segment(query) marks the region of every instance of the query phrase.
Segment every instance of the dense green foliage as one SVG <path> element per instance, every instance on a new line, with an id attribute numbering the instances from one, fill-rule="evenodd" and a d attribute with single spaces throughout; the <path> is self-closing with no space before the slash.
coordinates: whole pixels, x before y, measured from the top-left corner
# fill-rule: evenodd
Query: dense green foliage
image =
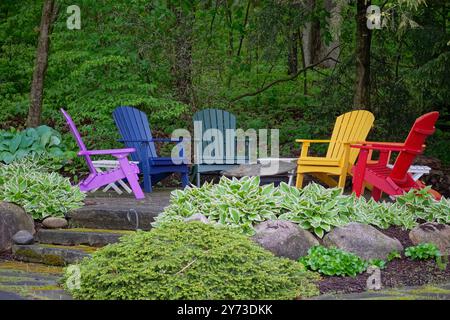
<path id="1" fill-rule="evenodd" d="M 61 136 L 57 131 L 47 126 L 39 126 L 41 127 L 27 129 L 20 132 L 8 131 L 0 131 L 0 161 L 8 164 L 14 161 L 28 156 L 41 155 L 49 156 L 55 158 L 63 158 L 71 157 L 66 147 L 61 142 Z"/>
<path id="2" fill-rule="evenodd" d="M 376 202 L 372 199 L 367 201 L 364 197 L 358 198 L 354 195 L 344 195 L 340 188 L 328 188 L 312 183 L 301 190 L 283 183 L 278 187 L 271 185 L 259 186 L 260 181 L 259 177 L 236 179 L 229 179 L 223 176 L 217 184 L 205 184 L 201 188 L 189 187 L 183 190 L 176 190 L 172 192 L 169 206 L 156 219 L 155 226 L 171 221 L 180 221 L 197 213 L 203 214 L 211 221 L 234 228 L 240 229 L 243 233 L 251 235 L 255 232 L 253 228 L 256 223 L 271 219 L 279 219 L 291 221 L 321 237 L 333 227 L 342 226 L 350 222 L 357 222 L 374 225 L 384 229 L 392 225 L 401 227 L 405 229 L 413 229 L 418 223 L 419 219 L 431 222 L 450 223 L 450 200 L 445 198 L 440 201 L 435 201 L 426 189 L 418 191 L 413 190 L 406 194 L 397 198 L 396 203 L 384 202 Z"/>
<path id="3" fill-rule="evenodd" d="M 313 247 L 308 250 L 308 254 L 305 256 L 300 258 L 299 261 L 301 263 L 311 270 L 316 271 L 322 274 L 330 276 L 351 276 L 353 277 L 365 271 L 370 266 L 374 266 L 383 269 L 386 265 L 386 261 L 379 259 L 373 259 L 366 261 L 354 254 L 334 247 L 330 248 L 318 245 Z"/>
<path id="4" fill-rule="evenodd" d="M 197 213 L 203 214 L 211 221 L 215 221 L 223 225 L 228 225 L 239 229 L 246 234 L 254 234 L 253 226 L 260 222 L 276 218 L 279 213 L 279 205 L 281 200 L 279 191 L 271 185 L 260 187 L 260 181 L 259 177 L 245 177 L 239 180 L 235 178 L 231 179 L 222 176 L 218 184 L 206 183 L 201 188 L 189 187 L 183 190 L 176 190 L 172 192 L 171 197 L 170 204 L 160 216 L 156 217 L 156 221 L 155 226 L 168 221 L 176 220 L 180 221 Z"/>
<path id="5" fill-rule="evenodd" d="M 355 6 L 343 0 L 339 25 L 333 27 L 327 19 L 331 16 L 323 7 L 323 1 L 318 1 L 315 12 L 309 13 L 295 1 L 173 1 L 121 0 L 113 1 L 81 0 L 76 3 L 81 8 L 81 30 L 68 30 L 66 8 L 74 3 L 68 0 L 57 0 L 59 12 L 52 30 L 48 69 L 45 81 L 43 115 L 44 123 L 61 130 L 63 120 L 57 109 L 64 106 L 71 114 L 91 148 L 117 147 L 117 133 L 110 114 L 117 105 L 133 105 L 148 113 L 157 135 L 168 135 L 177 127 L 186 128 L 191 126 L 191 116 L 195 110 L 212 106 L 226 109 L 237 113 L 239 125 L 245 128 L 280 128 L 281 155 L 290 156 L 300 153 L 294 138 L 320 138 L 329 136 L 336 116 L 351 109 L 353 102 L 355 47 Z M 386 9 L 390 27 L 373 31 L 371 62 L 371 111 L 375 113 L 376 122 L 369 140 L 403 140 L 416 117 L 430 109 L 442 112 L 438 129 L 426 151 L 449 163 L 449 81 L 448 15 L 445 0 L 436 0 L 408 11 L 401 4 L 406 1 L 387 1 Z M 27 113 L 40 16 L 43 0 L 1 1 L 0 8 L 0 124 L 3 128 L 23 126 Z M 323 42 L 329 42 L 334 36 L 340 40 L 340 54 L 335 68 L 318 67 L 303 73 L 289 81 L 281 81 L 261 93 L 234 100 L 240 95 L 253 92 L 274 81 L 286 78 L 291 34 L 301 31 L 311 19 L 319 20 Z M 190 78 L 187 101 L 178 95 L 179 69 L 185 69 Z M 302 49 L 299 38 L 297 44 L 298 71 L 302 68 Z M 189 59 L 179 59 L 184 49 Z M 410 29 L 413 20 L 419 27 Z M 383 1 L 371 1 L 379 5 Z M 185 19 L 177 18 L 177 12 Z"/>
<path id="6" fill-rule="evenodd" d="M 297 297 L 308 297 L 319 293 L 314 283 L 319 279 L 317 275 L 305 270 L 302 265 L 284 258 L 277 258 L 245 237 L 230 230 L 196 222 L 167 224 L 157 229 L 122 237 L 119 243 L 108 246 L 94 253 L 91 259 L 85 259 L 80 264 L 81 285 L 79 289 L 69 289 L 75 298 L 80 299 L 244 299 L 293 299 Z M 70 272 L 66 272 L 66 279 L 71 276 Z"/>
<path id="7" fill-rule="evenodd" d="M 441 256 L 441 254 L 438 248 L 434 244 L 430 243 L 423 243 L 416 246 L 409 247 L 405 249 L 405 256 L 410 258 L 414 260 L 425 260 L 430 259 L 437 258 Z"/>
<path id="8" fill-rule="evenodd" d="M 13 202 L 23 207 L 27 213 L 31 214 L 34 219 L 40 220 L 50 216 L 57 217 L 63 217 L 68 211 L 82 207 L 85 194 L 80 191 L 78 187 L 72 186 L 68 178 L 65 178 L 55 172 L 48 172 L 55 169 L 55 163 L 47 159 L 41 159 L 33 158 L 23 158 L 8 165 L 0 164 L 0 201 Z"/>
<path id="9" fill-rule="evenodd" d="M 307 256 L 300 258 L 300 262 L 313 271 L 317 271 L 325 275 L 332 276 L 355 276 L 363 272 L 367 269 L 367 263 L 356 255 L 336 248 L 328 248 L 321 246 L 316 246 L 309 249 Z"/>

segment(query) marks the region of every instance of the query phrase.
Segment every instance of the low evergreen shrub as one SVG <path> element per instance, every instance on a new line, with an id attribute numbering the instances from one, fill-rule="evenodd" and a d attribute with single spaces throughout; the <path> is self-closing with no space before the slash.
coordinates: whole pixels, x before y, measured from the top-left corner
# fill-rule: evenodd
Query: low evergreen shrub
<path id="1" fill-rule="evenodd" d="M 72 268 L 67 269 L 65 276 L 66 287 L 76 299 L 186 299 L 292 299 L 317 295 L 319 292 L 314 282 L 319 279 L 318 275 L 307 270 L 299 263 L 283 258 L 279 258 L 255 244 L 247 237 L 227 228 L 195 221 L 190 223 L 177 222 L 167 223 L 148 232 L 139 231 L 135 234 L 122 237 L 119 243 L 109 245 L 94 253 L 91 259 L 85 259 L 79 264 L 81 279 L 79 288 L 69 286 Z"/>

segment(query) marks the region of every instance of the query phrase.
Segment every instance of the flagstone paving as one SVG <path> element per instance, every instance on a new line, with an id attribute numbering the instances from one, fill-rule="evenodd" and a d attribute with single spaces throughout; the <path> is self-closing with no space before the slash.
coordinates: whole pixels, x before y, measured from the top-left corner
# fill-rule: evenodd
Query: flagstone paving
<path id="1" fill-rule="evenodd" d="M 332 295 L 330 294 L 320 296 L 312 299 L 317 300 L 450 300 L 450 282 L 445 284 L 438 284 L 434 285 L 430 284 L 424 286 L 389 289 L 377 291 L 369 291 L 361 293 Z"/>
<path id="2" fill-rule="evenodd" d="M 59 285 L 58 283 L 62 273 L 62 268 L 45 266 L 38 264 L 16 262 L 14 261 L 0 261 L 0 300 L 70 300 L 71 298 Z"/>

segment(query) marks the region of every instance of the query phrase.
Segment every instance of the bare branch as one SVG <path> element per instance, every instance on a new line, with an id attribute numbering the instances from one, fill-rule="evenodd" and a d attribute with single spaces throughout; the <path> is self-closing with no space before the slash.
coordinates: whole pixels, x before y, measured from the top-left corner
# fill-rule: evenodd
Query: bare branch
<path id="1" fill-rule="evenodd" d="M 288 77 L 283 78 L 275 80 L 257 90 L 253 92 L 242 94 L 230 100 L 230 102 L 234 102 L 243 98 L 257 95 L 265 91 L 275 85 L 284 82 L 291 81 L 295 79 L 301 74 L 305 72 L 305 71 L 309 69 L 313 69 L 317 66 L 328 60 L 333 60 L 337 62 L 334 58 L 330 57 L 331 53 L 339 47 L 340 46 L 336 46 L 328 52 L 326 56 L 319 61 L 315 63 L 303 68 L 304 69 L 299 70 L 294 74 Z"/>

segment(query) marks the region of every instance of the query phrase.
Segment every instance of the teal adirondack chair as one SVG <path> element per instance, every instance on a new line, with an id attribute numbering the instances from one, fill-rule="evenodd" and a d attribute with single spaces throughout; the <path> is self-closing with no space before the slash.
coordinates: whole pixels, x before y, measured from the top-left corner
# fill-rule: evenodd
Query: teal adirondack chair
<path id="1" fill-rule="evenodd" d="M 194 124 L 194 130 L 198 131 L 201 128 L 203 134 L 210 129 L 217 129 L 222 133 L 223 141 L 216 142 L 222 146 L 222 151 L 217 154 L 213 151 L 211 155 L 203 152 L 215 141 L 211 137 L 204 139 L 196 136 L 194 142 L 194 150 L 196 157 L 195 164 L 193 167 L 193 172 L 196 177 L 198 188 L 200 185 L 200 177 L 202 173 L 224 171 L 232 168 L 240 164 L 249 163 L 249 143 L 250 139 L 246 138 L 244 143 L 245 147 L 245 152 L 238 152 L 238 141 L 236 138 L 227 140 L 227 129 L 236 130 L 236 118 L 233 114 L 223 110 L 217 109 L 204 109 L 195 113 L 193 118 Z"/>

